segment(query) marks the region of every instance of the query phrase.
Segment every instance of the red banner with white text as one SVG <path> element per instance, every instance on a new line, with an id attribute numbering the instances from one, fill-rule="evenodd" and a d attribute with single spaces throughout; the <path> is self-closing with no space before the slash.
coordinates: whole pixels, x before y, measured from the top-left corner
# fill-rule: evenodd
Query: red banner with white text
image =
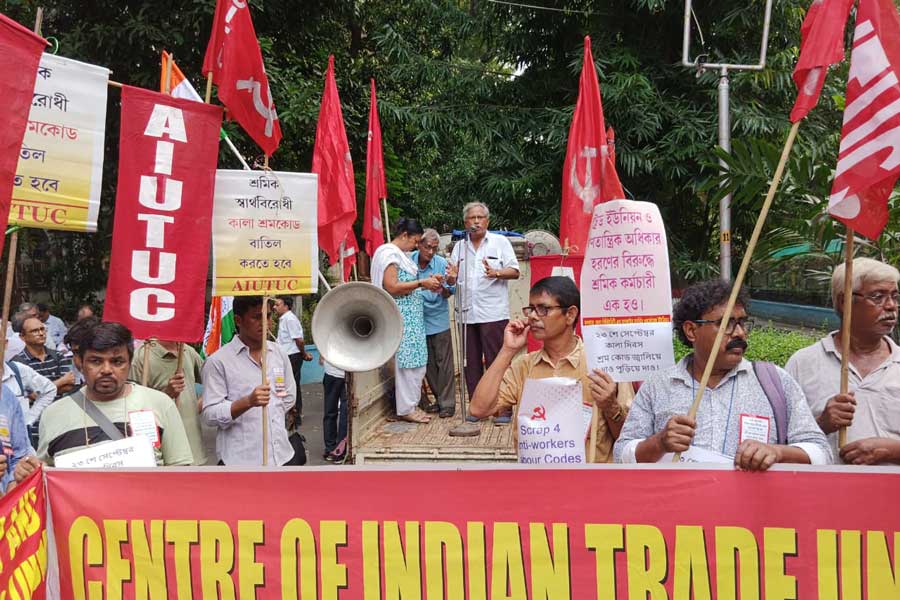
<path id="1" fill-rule="evenodd" d="M 373 599 L 377 598 L 530 599 L 691 598 L 748 599 L 837 598 L 839 584 L 845 598 L 900 598 L 900 512 L 895 507 L 900 491 L 900 470 L 895 468 L 822 471 L 804 469 L 751 473 L 723 469 L 691 470 L 675 467 L 634 469 L 611 466 L 571 469 L 539 469 L 515 467 L 501 469 L 424 469 L 397 471 L 350 469 L 285 469 L 263 473 L 237 470 L 76 471 L 48 470 L 48 490 L 60 568 L 61 598 L 86 598 L 86 589 L 103 589 L 107 598 L 196 598 Z"/>
<path id="2" fill-rule="evenodd" d="M 104 319 L 125 324 L 138 339 L 153 338 L 191 343 L 202 339 L 205 322 L 204 308 L 210 244 L 214 186 L 222 112 L 221 108 L 124 85 L 122 95 L 119 170 L 113 237 Z"/>
<path id="3" fill-rule="evenodd" d="M 46 525 L 46 508 L 42 473 L 39 469 L 27 479 L 0 499 L 0 596 L 3 600 L 24 599 L 43 600 L 46 596 L 48 561 Z"/>

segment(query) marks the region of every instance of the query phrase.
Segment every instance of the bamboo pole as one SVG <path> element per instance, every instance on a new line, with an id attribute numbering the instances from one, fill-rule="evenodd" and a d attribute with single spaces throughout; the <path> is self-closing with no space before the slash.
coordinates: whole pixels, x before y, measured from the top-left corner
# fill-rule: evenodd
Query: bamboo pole
<path id="1" fill-rule="evenodd" d="M 10 237 L 8 249 L 8 260 L 2 310 L 2 316 L 0 316 L 0 327 L 2 342 L 0 342 L 0 356 L 5 356 L 7 344 L 7 331 L 9 320 L 9 316 L 17 250 L 18 235 L 18 231 L 14 231 Z"/>
<path id="2" fill-rule="evenodd" d="M 841 337 L 842 346 L 841 353 L 840 394 L 847 394 L 849 390 L 849 362 L 851 333 L 850 332 L 853 299 L 852 295 L 853 287 L 853 251 L 855 233 L 853 229 L 848 227 L 846 232 L 845 253 L 844 292 Z M 841 427 L 838 434 L 839 448 L 843 448 L 847 442 L 847 427 Z"/>
<path id="3" fill-rule="evenodd" d="M 383 231 L 386 241 L 390 241 L 390 234 L 391 230 L 390 226 L 388 206 L 387 202 L 387 198 L 382 198 L 382 201 L 385 215 Z"/>
<path id="4" fill-rule="evenodd" d="M 207 77 L 207 82 L 204 102 L 208 104 L 210 103 L 212 91 L 213 79 L 213 74 L 211 70 Z"/>
<path id="5" fill-rule="evenodd" d="M 260 356 L 260 360 L 262 375 L 262 386 L 268 385 L 267 370 L 268 319 L 268 297 L 264 295 L 262 305 L 262 344 Z M 269 434 L 268 405 L 262 406 L 262 442 L 263 446 L 262 461 L 263 466 L 267 466 L 268 462 L 268 442 Z"/>
<path id="6" fill-rule="evenodd" d="M 782 178 L 785 167 L 799 128 L 800 120 L 792 124 L 778 164 L 763 205 L 760 212 L 736 277 L 714 342 L 712 346 L 713 352 L 717 352 L 724 338 L 738 294 L 742 286 L 754 250 L 756 246 L 775 194 Z M 690 408 L 688 415 L 691 419 L 695 419 L 715 362 L 714 356 L 710 356 L 705 366 L 694 401 Z M 680 462 L 681 453 L 677 452 L 674 457 L 673 462 Z"/>
<path id="7" fill-rule="evenodd" d="M 339 246 L 339 257 L 340 279 L 340 283 L 346 283 L 344 276 L 344 262 L 345 242 L 342 241 Z"/>
<path id="8" fill-rule="evenodd" d="M 173 64 L 174 60 L 173 55 L 169 52 L 168 59 L 166 65 L 165 80 L 164 85 L 164 93 L 171 96 L 172 85 L 171 87 L 172 80 Z"/>
<path id="9" fill-rule="evenodd" d="M 592 404 L 592 412 L 590 430 L 590 445 L 588 451 L 588 457 L 587 462 L 590 464 L 594 463 L 596 459 L 596 447 L 598 432 L 600 415 L 600 411 L 596 404 Z"/>

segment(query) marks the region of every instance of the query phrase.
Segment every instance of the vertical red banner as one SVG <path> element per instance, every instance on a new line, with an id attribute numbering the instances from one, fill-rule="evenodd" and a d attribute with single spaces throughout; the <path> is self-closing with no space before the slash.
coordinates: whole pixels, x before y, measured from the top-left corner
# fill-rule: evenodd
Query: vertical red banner
<path id="1" fill-rule="evenodd" d="M 0 576 L 0 598 L 18 598 L 34 600 L 43 600 L 46 596 L 48 561 L 46 525 L 46 508 L 44 490 L 43 471 L 38 469 L 17 487 L 6 494 L 0 500 Z"/>
<path id="2" fill-rule="evenodd" d="M 0 96 L 3 100 L 4 116 L 3 125 L 0 129 L 0 253 L 6 237 L 2 235 L 7 226 L 13 188 L 24 183 L 16 172 L 20 151 L 28 122 L 39 62 L 46 41 L 0 13 L 0 71 L 3 75 L 0 79 Z"/>
<path id="3" fill-rule="evenodd" d="M 122 93 L 119 169 L 111 259 L 104 315 L 105 320 L 119 322 L 130 328 L 137 338 L 155 338 L 194 343 L 203 337 L 205 293 L 210 244 L 214 186 L 222 112 L 219 107 L 178 99 L 151 91 L 125 86 Z"/>

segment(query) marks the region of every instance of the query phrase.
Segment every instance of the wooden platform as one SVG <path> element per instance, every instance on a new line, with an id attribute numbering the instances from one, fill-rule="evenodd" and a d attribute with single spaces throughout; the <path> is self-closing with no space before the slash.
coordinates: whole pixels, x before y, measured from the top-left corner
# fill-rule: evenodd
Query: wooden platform
<path id="1" fill-rule="evenodd" d="M 457 404 L 457 414 L 451 418 L 439 418 L 435 413 L 430 423 L 418 424 L 391 420 L 390 411 L 386 410 L 368 426 L 366 434 L 359 442 L 355 455 L 357 464 L 384 462 L 468 462 L 516 462 L 516 455 L 512 439 L 512 424 L 496 426 L 491 419 L 480 421 L 481 435 L 474 437 L 455 437 L 448 435 L 451 429 L 461 424 L 461 413 Z"/>

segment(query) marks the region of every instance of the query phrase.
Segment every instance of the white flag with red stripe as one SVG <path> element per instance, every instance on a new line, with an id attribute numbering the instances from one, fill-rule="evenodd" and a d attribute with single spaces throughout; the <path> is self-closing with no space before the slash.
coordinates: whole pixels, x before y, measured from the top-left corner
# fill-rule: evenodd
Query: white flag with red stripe
<path id="1" fill-rule="evenodd" d="M 872 239 L 880 236 L 888 220 L 888 199 L 900 174 L 900 47 L 900 16 L 891 0 L 860 0 L 858 9 L 847 89 L 841 141 L 834 183 L 829 201 L 829 213 L 851 228 Z"/>

